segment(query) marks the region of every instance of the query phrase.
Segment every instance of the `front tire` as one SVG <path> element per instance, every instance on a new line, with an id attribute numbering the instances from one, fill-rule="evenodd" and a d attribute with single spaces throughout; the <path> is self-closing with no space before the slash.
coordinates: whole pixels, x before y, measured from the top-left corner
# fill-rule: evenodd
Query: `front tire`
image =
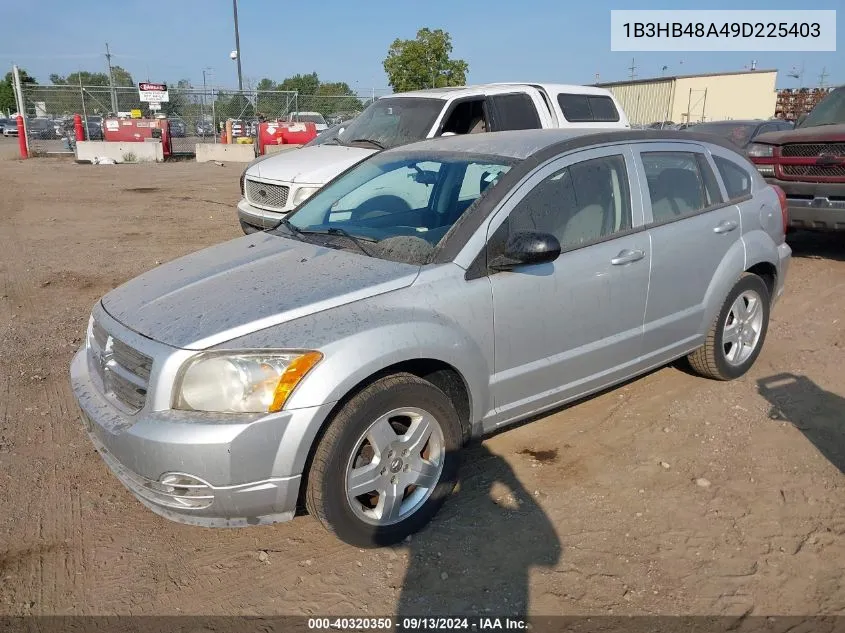
<path id="1" fill-rule="evenodd" d="M 769 320 L 771 301 L 767 284 L 758 276 L 747 272 L 738 281 L 728 295 L 715 321 L 711 327 L 704 345 L 689 355 L 688 360 L 692 369 L 701 376 L 724 381 L 739 378 L 749 370 L 759 355 L 766 337 Z"/>
<path id="2" fill-rule="evenodd" d="M 459 416 L 446 394 L 430 383 L 410 374 L 402 373 L 380 378 L 352 397 L 333 418 L 318 445 L 308 474 L 306 504 L 308 511 L 341 540 L 356 547 L 379 547 L 397 543 L 424 527 L 438 511 L 456 484 L 463 434 Z"/>

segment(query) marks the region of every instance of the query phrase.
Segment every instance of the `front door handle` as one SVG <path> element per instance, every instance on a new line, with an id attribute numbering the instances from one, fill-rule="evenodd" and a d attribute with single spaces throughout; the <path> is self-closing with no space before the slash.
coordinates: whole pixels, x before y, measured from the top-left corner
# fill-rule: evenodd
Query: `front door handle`
<path id="1" fill-rule="evenodd" d="M 731 220 L 727 220 L 714 227 L 713 231 L 720 234 L 727 233 L 734 230 L 738 227 L 738 222 Z"/>
<path id="2" fill-rule="evenodd" d="M 643 250 L 630 250 L 626 249 L 622 251 L 615 257 L 611 259 L 611 265 L 623 265 L 638 261 L 644 258 L 645 254 Z"/>

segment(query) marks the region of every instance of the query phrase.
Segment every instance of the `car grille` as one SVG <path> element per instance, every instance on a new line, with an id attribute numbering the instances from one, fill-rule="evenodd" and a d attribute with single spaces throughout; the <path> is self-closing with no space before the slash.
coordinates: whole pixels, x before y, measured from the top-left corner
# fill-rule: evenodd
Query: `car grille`
<path id="1" fill-rule="evenodd" d="M 845 157 L 845 143 L 795 143 L 793 144 L 787 144 L 782 147 L 781 155 L 785 157 L 815 157 L 824 154 L 830 154 L 834 156 Z"/>
<path id="2" fill-rule="evenodd" d="M 247 201 L 256 206 L 272 209 L 283 209 L 287 202 L 289 191 L 289 186 L 283 185 L 269 184 L 248 179 L 245 179 L 245 193 Z"/>
<path id="3" fill-rule="evenodd" d="M 89 363 L 99 379 L 104 392 L 113 398 L 131 412 L 138 412 L 144 406 L 152 364 L 152 359 L 109 334 L 99 323 L 94 321 L 88 344 Z"/>
<path id="4" fill-rule="evenodd" d="M 845 165 L 782 165 L 784 176 L 801 177 L 845 177 Z"/>

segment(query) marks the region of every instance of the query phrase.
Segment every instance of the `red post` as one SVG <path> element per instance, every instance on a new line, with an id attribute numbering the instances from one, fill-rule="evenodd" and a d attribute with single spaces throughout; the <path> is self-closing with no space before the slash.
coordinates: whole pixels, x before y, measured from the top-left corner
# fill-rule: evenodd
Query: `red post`
<path id="1" fill-rule="evenodd" d="M 85 141 L 85 133 L 82 122 L 82 117 L 78 114 L 74 114 L 74 125 L 75 135 L 76 141 Z"/>
<path id="2" fill-rule="evenodd" d="M 26 135 L 24 125 L 24 120 L 22 116 L 18 114 L 17 121 L 17 126 L 19 145 L 19 149 L 21 158 L 24 159 L 28 158 L 27 143 Z"/>

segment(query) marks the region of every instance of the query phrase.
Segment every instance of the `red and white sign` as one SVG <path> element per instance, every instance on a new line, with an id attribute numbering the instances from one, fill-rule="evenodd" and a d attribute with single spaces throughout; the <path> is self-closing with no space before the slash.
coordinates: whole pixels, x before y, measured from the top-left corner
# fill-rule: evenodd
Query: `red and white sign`
<path id="1" fill-rule="evenodd" d="M 141 102 L 155 103 L 168 102 L 169 100 L 167 85 L 163 83 L 147 83 L 143 82 L 138 84 L 139 88 L 139 97 Z"/>

